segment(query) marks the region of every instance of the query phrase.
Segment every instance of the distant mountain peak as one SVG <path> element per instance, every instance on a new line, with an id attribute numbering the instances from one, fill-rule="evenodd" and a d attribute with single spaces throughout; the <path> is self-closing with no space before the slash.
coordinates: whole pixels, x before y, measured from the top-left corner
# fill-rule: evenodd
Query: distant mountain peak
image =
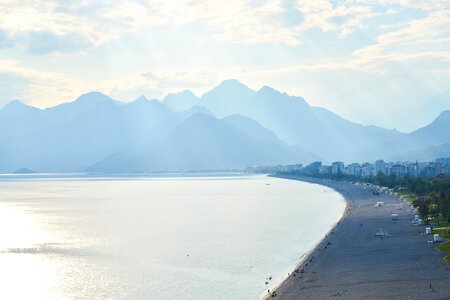
<path id="1" fill-rule="evenodd" d="M 76 102 L 92 102 L 96 103 L 107 100 L 112 100 L 110 97 L 100 92 L 96 91 L 92 91 L 92 92 L 85 93 L 78 97 L 75 101 Z"/>
<path id="2" fill-rule="evenodd" d="M 229 98 L 242 97 L 247 98 L 254 95 L 256 92 L 245 85 L 239 81 L 235 79 L 228 79 L 221 82 L 220 84 L 204 94 L 203 93 L 202 99 L 204 100 L 213 97 L 219 97 L 226 98 L 224 100 L 233 100 Z"/>
<path id="3" fill-rule="evenodd" d="M 24 110 L 34 110 L 38 111 L 40 109 L 28 105 L 19 100 L 12 100 L 12 101 L 3 106 L 1 110 L 4 111 L 12 112 L 16 112 Z"/>
<path id="4" fill-rule="evenodd" d="M 133 101 L 134 102 L 143 102 L 148 101 L 150 100 L 143 95 L 142 95 L 140 96 Z"/>
<path id="5" fill-rule="evenodd" d="M 221 82 L 218 87 L 236 88 L 249 88 L 244 84 L 239 81 L 240 80 L 235 79 L 226 79 Z"/>
<path id="6" fill-rule="evenodd" d="M 4 107 L 13 107 L 28 106 L 21 101 L 16 99 L 14 100 L 13 100 L 6 104 Z"/>
<path id="7" fill-rule="evenodd" d="M 168 94 L 171 95 L 178 95 L 191 96 L 196 97 L 194 93 L 190 90 L 187 89 L 173 94 Z"/>
<path id="8" fill-rule="evenodd" d="M 261 94 L 274 95 L 279 95 L 284 94 L 279 91 L 269 86 L 265 85 L 257 92 Z"/>
<path id="9" fill-rule="evenodd" d="M 446 110 L 442 111 L 436 119 L 437 120 L 443 119 L 447 119 L 450 118 L 450 110 Z"/>
<path id="10" fill-rule="evenodd" d="M 171 93 L 166 96 L 163 100 L 163 104 L 164 104 L 172 110 L 178 112 L 186 110 L 196 105 L 198 105 L 199 101 L 199 99 L 192 91 L 188 90 L 183 90 L 183 91 L 175 93 Z"/>
<path id="11" fill-rule="evenodd" d="M 445 110 L 441 112 L 431 123 L 421 129 L 435 126 L 439 126 L 443 124 L 450 124 L 450 110 Z"/>
<path id="12" fill-rule="evenodd" d="M 36 172 L 27 168 L 23 168 L 25 167 L 21 168 L 15 171 L 14 174 L 31 174 L 36 173 Z"/>

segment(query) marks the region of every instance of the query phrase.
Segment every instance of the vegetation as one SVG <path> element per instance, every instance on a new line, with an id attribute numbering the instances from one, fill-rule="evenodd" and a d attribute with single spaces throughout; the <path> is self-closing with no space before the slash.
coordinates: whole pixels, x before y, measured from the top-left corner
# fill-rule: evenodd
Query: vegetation
<path id="1" fill-rule="evenodd" d="M 303 175 L 327 179 L 356 181 L 369 183 L 380 186 L 387 187 L 394 189 L 410 203 L 416 207 L 423 220 L 428 224 L 431 222 L 438 227 L 433 229 L 433 233 L 438 233 L 445 242 L 436 248 L 439 250 L 449 254 L 443 259 L 450 263 L 450 174 L 445 175 L 432 178 L 422 177 L 412 177 L 406 176 L 401 178 L 397 178 L 393 176 L 389 176 L 379 173 L 373 177 L 365 178 L 350 176 L 343 174 L 322 174 L 310 172 L 306 174 L 298 172 L 292 172 L 288 175 Z"/>
<path id="2" fill-rule="evenodd" d="M 450 262 L 450 241 L 445 242 L 447 243 L 441 245 L 435 248 L 437 249 L 444 252 L 449 253 L 445 258 L 444 256 L 444 260 L 447 260 L 445 261 Z"/>
<path id="3" fill-rule="evenodd" d="M 450 227 L 448 227 L 450 222 L 450 175 L 431 178 L 426 178 L 420 177 L 416 178 L 406 177 L 400 179 L 384 176 L 383 174 L 379 174 L 372 179 L 372 183 L 399 189 L 401 194 L 416 207 L 423 219 L 427 223 L 432 222 L 439 227 L 433 229 L 433 233 L 439 234 L 445 243 L 435 248 L 448 254 L 444 258 L 445 261 L 450 262 Z"/>
<path id="4" fill-rule="evenodd" d="M 448 255 L 444 257 L 444 260 L 448 262 L 450 262 L 450 240 L 449 242 L 450 234 L 450 227 L 442 227 L 438 228 L 434 228 L 433 230 L 433 234 L 438 234 L 442 237 L 441 238 L 446 242 L 436 247 L 436 249 L 437 249 L 443 252 L 446 252 Z"/>
<path id="5" fill-rule="evenodd" d="M 309 172 L 306 174 L 299 172 L 292 172 L 288 175 L 305 175 L 313 177 L 328 179 L 356 181 L 369 183 L 380 186 L 387 187 L 394 189 L 403 196 L 418 209 L 420 215 L 426 223 L 433 222 L 438 226 L 444 226 L 449 224 L 450 220 L 450 174 L 438 176 L 433 178 L 423 177 L 413 177 L 407 176 L 400 178 L 393 176 L 387 176 L 379 172 L 376 176 L 364 178 L 346 175 L 347 174 L 320 174 L 317 172 Z"/>

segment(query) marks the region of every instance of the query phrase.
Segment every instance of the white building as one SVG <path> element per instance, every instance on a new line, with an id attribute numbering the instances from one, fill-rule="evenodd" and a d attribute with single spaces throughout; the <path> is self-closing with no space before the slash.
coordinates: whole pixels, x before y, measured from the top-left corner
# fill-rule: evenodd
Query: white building
<path id="1" fill-rule="evenodd" d="M 377 160 L 374 165 L 374 172 L 376 176 L 380 171 L 382 174 L 387 175 L 386 163 L 383 160 L 379 159 L 381 160 Z"/>
<path id="2" fill-rule="evenodd" d="M 331 167 L 332 169 L 332 174 L 342 174 L 344 171 L 344 163 L 342 162 L 333 162 Z"/>
<path id="3" fill-rule="evenodd" d="M 360 177 L 361 175 L 361 165 L 358 163 L 352 163 L 347 166 L 347 174 L 353 176 Z"/>
<path id="4" fill-rule="evenodd" d="M 364 177 L 369 177 L 374 176 L 374 166 L 372 164 L 365 162 L 367 163 L 363 163 L 361 167 L 361 176 Z"/>

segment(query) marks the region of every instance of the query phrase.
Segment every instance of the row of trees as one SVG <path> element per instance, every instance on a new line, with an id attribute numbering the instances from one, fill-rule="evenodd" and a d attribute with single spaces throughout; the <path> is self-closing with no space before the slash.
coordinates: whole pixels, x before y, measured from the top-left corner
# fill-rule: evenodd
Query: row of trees
<path id="1" fill-rule="evenodd" d="M 386 187 L 399 189 L 413 193 L 416 197 L 413 201 L 413 205 L 418 208 L 419 212 L 424 220 L 433 219 L 437 221 L 444 220 L 450 223 L 450 174 L 438 176 L 433 178 L 421 177 L 413 177 L 407 176 L 400 178 L 393 176 L 387 176 L 380 172 L 376 176 L 366 178 L 356 177 L 344 174 L 328 174 L 310 173 L 306 174 L 302 172 L 290 172 L 289 175 L 309 176 L 314 177 L 341 180 L 357 181 L 370 183 Z"/>
<path id="2" fill-rule="evenodd" d="M 368 179 L 365 181 L 375 184 L 392 188 L 399 188 L 410 192 L 415 195 L 415 199 L 413 201 L 413 205 L 418 208 L 419 212 L 424 220 L 434 219 L 439 223 L 441 219 L 450 222 L 450 175 L 436 177 L 432 178 L 418 177 L 408 177 L 396 178 L 392 176 L 386 176 L 381 173 L 374 177 Z"/>

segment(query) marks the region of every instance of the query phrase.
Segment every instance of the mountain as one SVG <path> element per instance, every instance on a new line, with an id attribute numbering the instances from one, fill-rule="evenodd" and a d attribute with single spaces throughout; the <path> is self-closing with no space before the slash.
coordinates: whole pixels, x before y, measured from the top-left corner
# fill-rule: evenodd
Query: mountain
<path id="1" fill-rule="evenodd" d="M 413 114 L 419 124 L 428 124 L 434 120 L 442 111 L 446 110 L 450 110 L 450 89 L 444 92 L 433 97 L 423 105 L 418 108 Z"/>
<path id="2" fill-rule="evenodd" d="M 428 125 L 417 130 L 411 133 L 410 136 L 415 139 L 421 142 L 421 143 L 425 143 L 429 145 L 436 145 L 441 144 L 445 142 L 450 141 L 450 110 L 446 110 L 441 113 L 437 118 Z"/>
<path id="3" fill-rule="evenodd" d="M 160 139 L 168 134 L 177 127 L 185 120 L 194 115 L 199 113 L 215 117 L 210 111 L 203 107 L 198 106 L 194 106 L 186 110 L 179 112 L 175 112 L 170 115 L 161 122 L 154 128 L 153 133 L 156 139 Z"/>
<path id="4" fill-rule="evenodd" d="M 94 172 L 120 172 L 126 169 L 134 171 L 185 171 L 239 169 L 254 165 L 265 164 L 296 163 L 302 158 L 298 152 L 292 150 L 274 135 L 261 127 L 252 130 L 263 132 L 265 136 L 254 137 L 237 126 L 230 124 L 236 121 L 236 116 L 231 120 L 220 120 L 202 113 L 196 113 L 185 120 L 153 147 L 141 155 L 131 156 L 124 154 L 115 154 L 104 159 L 89 169 Z M 247 119 L 243 122 L 255 122 Z M 259 126 L 253 123 L 252 126 Z"/>
<path id="5" fill-rule="evenodd" d="M 17 170 L 13 173 L 16 174 L 31 174 L 35 173 L 34 171 L 27 168 L 21 168 Z"/>
<path id="6" fill-rule="evenodd" d="M 154 132 L 155 127 L 159 126 L 159 124 L 173 115 L 173 112 L 166 106 L 157 100 L 149 100 L 143 96 L 142 96 L 132 102 L 124 105 L 121 108 L 123 116 L 132 145 L 131 148 L 134 151 L 138 151 L 149 146 L 157 140 Z"/>
<path id="7" fill-rule="evenodd" d="M 71 102 L 65 103 L 48 108 L 44 110 L 45 117 L 49 123 L 53 123 L 53 125 L 57 125 L 66 124 L 74 119 L 78 115 L 98 104 L 104 102 L 117 102 L 101 92 L 91 92 L 82 95 L 73 101 Z"/>
<path id="8" fill-rule="evenodd" d="M 399 135 L 398 138 L 375 146 L 368 151 L 360 154 L 363 157 L 369 157 L 371 158 L 382 157 L 388 160 L 409 160 L 413 161 L 418 160 L 433 160 L 438 157 L 450 155 L 450 151 L 446 148 L 450 141 L 450 111 L 444 111 L 432 122 L 429 124 L 408 134 Z"/>
<path id="9" fill-rule="evenodd" d="M 5 153 L 12 164 L 0 163 L 1 172 L 10 172 L 24 165 L 41 172 L 63 172 L 83 171 L 89 166 L 108 155 L 117 152 L 124 152 L 143 151 L 143 147 L 151 144 L 151 135 L 147 133 L 166 116 L 171 113 L 169 109 L 158 102 L 149 101 L 144 99 L 127 104 L 123 104 L 97 92 L 83 95 L 74 101 L 43 110 L 31 109 L 25 106 L 14 111 L 19 110 L 12 115 L 10 104 L 0 109 L 0 140 L 0 151 Z M 27 118 L 13 117 L 16 115 L 27 115 Z"/>
<path id="10" fill-rule="evenodd" d="M 274 133 L 269 130 L 265 128 L 259 123 L 251 118 L 245 117 L 241 115 L 235 114 L 236 115 L 231 115 L 224 118 L 222 120 L 227 123 L 243 131 L 254 139 L 262 142 L 271 143 L 269 142 L 278 143 L 281 145 L 287 145 L 277 137 Z"/>
<path id="11" fill-rule="evenodd" d="M 395 140 L 403 134 L 397 131 L 393 131 L 373 126 L 365 126 L 348 121 L 323 108 L 316 108 L 309 106 L 303 98 L 288 95 L 266 86 L 257 91 L 252 90 L 236 80 L 226 80 L 217 87 L 202 96 L 200 103 L 220 118 L 235 114 L 244 115 L 257 121 L 263 126 L 272 131 L 281 139 L 290 145 L 300 146 L 309 151 L 328 161 L 336 160 L 353 161 L 359 152 L 383 143 Z"/>
<path id="12" fill-rule="evenodd" d="M 408 134 L 373 126 L 364 126 L 347 120 L 323 108 L 310 106 L 303 98 L 289 95 L 266 86 L 256 91 L 235 80 L 226 80 L 199 98 L 189 91 L 168 95 L 163 101 L 149 100 L 144 95 L 129 103 L 120 102 L 98 92 L 85 93 L 73 101 L 41 110 L 16 100 L 0 108 L 0 172 L 12 172 L 25 166 L 39 172 L 137 172 L 241 169 L 253 165 L 307 163 L 317 159 L 326 162 L 340 160 L 348 162 L 380 159 L 391 160 L 415 160 L 419 158 L 447 155 L 450 142 L 450 111 L 444 111 L 430 124 Z"/>
<path id="13" fill-rule="evenodd" d="M 445 110 L 435 120 L 428 125 L 413 132 L 408 135 L 408 140 L 405 145 L 408 145 L 407 151 L 400 152 L 396 157 L 405 157 L 414 160 L 433 160 L 439 157 L 450 157 L 450 110 Z"/>
<path id="14" fill-rule="evenodd" d="M 14 100 L 3 107 L 0 111 L 0 137 L 15 135 L 21 135 L 38 130 L 37 126 L 43 126 L 41 115 L 41 110 L 27 105 L 17 100 Z"/>
<path id="15" fill-rule="evenodd" d="M 187 90 L 186 90 L 179 93 L 171 94 L 168 95 L 164 98 L 163 103 L 169 108 L 174 111 L 178 112 L 182 111 L 187 110 L 192 107 L 200 105 L 199 104 L 199 98 L 197 98 L 191 91 Z"/>

